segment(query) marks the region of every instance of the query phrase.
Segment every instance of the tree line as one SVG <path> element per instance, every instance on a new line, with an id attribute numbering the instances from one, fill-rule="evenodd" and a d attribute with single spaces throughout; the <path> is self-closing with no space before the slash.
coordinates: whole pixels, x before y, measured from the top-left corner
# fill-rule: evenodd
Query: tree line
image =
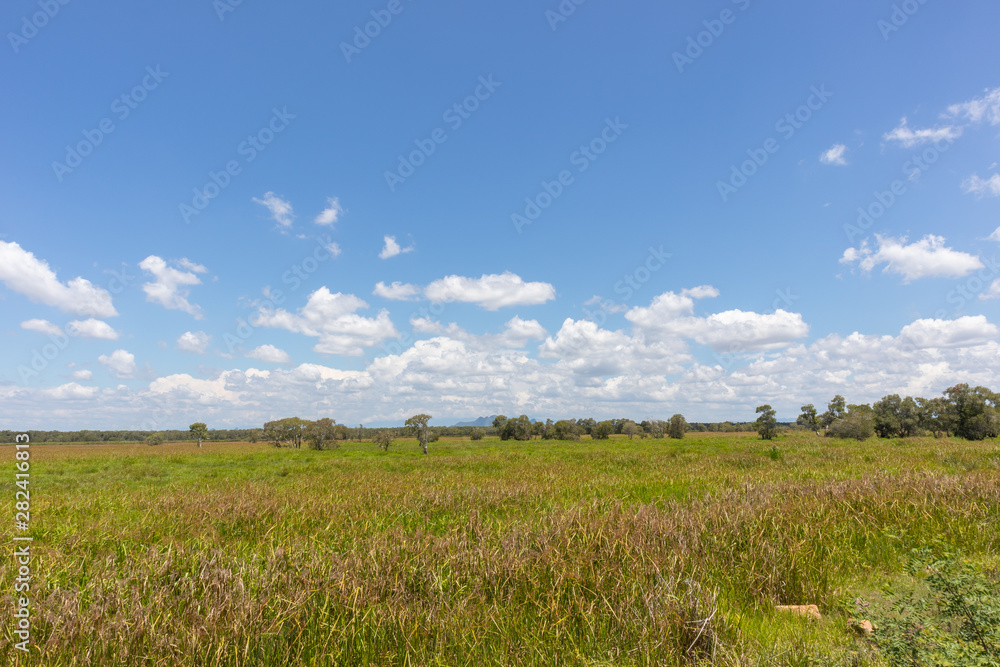
<path id="1" fill-rule="evenodd" d="M 904 438 L 928 433 L 938 437 L 951 435 L 964 439 L 977 441 L 1000 436 L 1000 395 L 985 387 L 960 384 L 945 390 L 943 396 L 929 399 L 891 394 L 872 404 L 847 404 L 843 396 L 837 395 L 828 403 L 827 410 L 820 415 L 813 404 L 803 405 L 796 424 L 829 437 L 863 440 L 876 436 L 883 438 Z M 754 426 L 762 438 L 770 440 L 777 435 L 778 429 L 774 411 L 769 404 L 757 408 L 758 418 Z"/>

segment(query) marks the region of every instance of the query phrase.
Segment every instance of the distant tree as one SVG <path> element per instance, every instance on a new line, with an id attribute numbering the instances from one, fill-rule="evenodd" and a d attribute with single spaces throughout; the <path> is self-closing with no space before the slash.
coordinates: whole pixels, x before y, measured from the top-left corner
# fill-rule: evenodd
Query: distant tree
<path id="1" fill-rule="evenodd" d="M 918 406 L 918 421 L 920 428 L 932 432 L 936 438 L 951 433 L 954 429 L 955 422 L 952 407 L 944 396 L 930 399 L 917 398 L 916 402 Z"/>
<path id="2" fill-rule="evenodd" d="M 592 439 L 597 440 L 602 440 L 609 439 L 614 432 L 614 423 L 610 420 L 598 422 L 593 428 L 591 434 Z"/>
<path id="3" fill-rule="evenodd" d="M 546 437 L 546 432 L 547 428 L 545 423 L 540 421 L 535 421 L 531 426 L 531 430 L 532 436 L 537 436 L 543 439 Z"/>
<path id="4" fill-rule="evenodd" d="M 864 404 L 859 405 L 850 405 L 846 407 L 846 413 L 831 424 L 827 432 L 828 436 L 837 438 L 852 439 L 863 441 L 875 435 L 875 413 L 871 406 Z"/>
<path id="5" fill-rule="evenodd" d="M 656 438 L 662 438 L 667 431 L 667 424 L 661 420 L 650 420 L 645 428 L 651 437 Z"/>
<path id="6" fill-rule="evenodd" d="M 483 439 L 484 435 L 484 429 L 478 427 L 474 427 L 471 432 L 470 436 L 471 440 L 475 441 L 479 441 Z"/>
<path id="7" fill-rule="evenodd" d="M 258 442 L 262 436 L 262 429 L 251 429 L 248 434 L 247 438 L 249 442 L 254 443 Z"/>
<path id="8" fill-rule="evenodd" d="M 820 424 L 816 409 L 813 404 L 808 404 L 801 407 L 801 413 L 798 418 L 797 423 L 814 432 L 819 434 Z"/>
<path id="9" fill-rule="evenodd" d="M 508 419 L 505 415 L 498 415 L 493 419 L 492 425 L 498 432 L 502 429 L 504 424 Z"/>
<path id="10" fill-rule="evenodd" d="M 280 447 L 287 443 L 289 447 L 300 448 L 303 437 L 303 432 L 308 422 L 296 417 L 292 417 L 265 423 L 264 428 L 263 437 L 270 442 L 276 447 Z"/>
<path id="11" fill-rule="evenodd" d="M 586 418 L 577 420 L 576 424 L 583 429 L 583 433 L 588 435 L 592 435 L 593 429 L 597 426 L 597 422 L 592 418 Z"/>
<path id="12" fill-rule="evenodd" d="M 553 424 L 548 434 L 548 437 L 557 440 L 580 440 L 585 429 L 572 420 L 560 420 Z"/>
<path id="13" fill-rule="evenodd" d="M 756 413 L 760 415 L 755 422 L 755 428 L 762 439 L 769 440 L 773 440 L 777 433 L 776 411 L 770 405 L 766 404 L 756 408 Z"/>
<path id="14" fill-rule="evenodd" d="M 323 450 L 330 446 L 337 449 L 339 446 L 336 441 L 336 424 L 335 420 L 328 418 L 323 418 L 318 420 L 306 423 L 303 430 L 303 437 L 308 443 L 310 448 L 316 450 Z"/>
<path id="15" fill-rule="evenodd" d="M 682 414 L 675 414 L 670 419 L 668 423 L 668 434 L 671 439 L 682 439 L 684 436 L 688 425 Z"/>
<path id="16" fill-rule="evenodd" d="M 846 401 L 844 397 L 840 395 L 836 395 L 828 405 L 828 410 L 820 416 L 820 423 L 824 428 L 828 428 L 832 423 L 846 414 Z"/>
<path id="17" fill-rule="evenodd" d="M 973 389 L 967 384 L 960 384 L 945 390 L 945 397 L 949 405 L 949 410 L 954 426 L 954 431 L 957 436 L 969 440 L 982 440 L 1000 435 L 1000 413 L 998 413 L 998 404 L 1000 397 L 989 389 L 980 386 Z"/>
<path id="18" fill-rule="evenodd" d="M 145 441 L 147 445 L 152 446 L 157 446 L 161 445 L 164 441 L 164 436 L 158 432 L 154 432 L 146 437 Z"/>
<path id="19" fill-rule="evenodd" d="M 627 420 L 622 424 L 621 433 L 627 436 L 631 440 L 640 430 L 638 426 L 633 420 Z"/>
<path id="20" fill-rule="evenodd" d="M 193 437 L 197 438 L 198 442 L 198 447 L 202 447 L 202 440 L 208 438 L 208 428 L 205 423 L 197 422 L 190 425 L 189 429 Z"/>
<path id="21" fill-rule="evenodd" d="M 908 437 L 914 435 L 918 432 L 920 424 L 919 408 L 915 400 L 911 397 L 901 398 L 897 393 L 885 397 L 873 405 L 874 417 L 874 430 L 877 435 L 884 438 L 895 437 Z"/>
<path id="22" fill-rule="evenodd" d="M 425 414 L 419 414 L 413 416 L 406 420 L 405 426 L 411 429 L 415 434 L 420 445 L 424 455 L 428 454 L 427 446 L 429 435 L 429 430 L 428 423 L 432 416 Z"/>
<path id="23" fill-rule="evenodd" d="M 372 441 L 381 449 L 386 452 L 388 452 L 393 440 L 392 432 L 385 430 L 378 430 L 374 435 Z"/>
<path id="24" fill-rule="evenodd" d="M 532 424 L 529 418 L 525 415 L 520 415 L 519 417 L 506 420 L 502 425 L 500 431 L 501 439 L 506 440 L 514 439 L 520 441 L 530 440 L 532 436 Z"/>

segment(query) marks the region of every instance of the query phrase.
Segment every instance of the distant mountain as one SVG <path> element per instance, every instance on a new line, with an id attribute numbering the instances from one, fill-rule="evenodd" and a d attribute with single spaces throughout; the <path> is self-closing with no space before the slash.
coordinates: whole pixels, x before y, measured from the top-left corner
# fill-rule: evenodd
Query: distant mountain
<path id="1" fill-rule="evenodd" d="M 453 425 L 457 427 L 487 427 L 492 426 L 493 422 L 497 415 L 493 415 L 488 417 L 481 417 L 473 421 L 460 422 Z"/>

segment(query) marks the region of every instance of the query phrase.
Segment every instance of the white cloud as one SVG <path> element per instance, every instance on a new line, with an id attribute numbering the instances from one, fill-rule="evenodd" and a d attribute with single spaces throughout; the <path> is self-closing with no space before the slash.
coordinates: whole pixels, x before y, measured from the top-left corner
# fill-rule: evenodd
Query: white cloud
<path id="1" fill-rule="evenodd" d="M 48 335 L 57 336 L 62 334 L 62 330 L 56 325 L 44 319 L 31 319 L 21 323 L 20 325 L 23 329 Z"/>
<path id="2" fill-rule="evenodd" d="M 988 289 L 979 295 L 980 300 L 990 300 L 1000 298 L 1000 279 L 995 279 Z"/>
<path id="3" fill-rule="evenodd" d="M 945 247 L 945 237 L 929 235 L 914 243 L 907 245 L 905 236 L 899 239 L 875 235 L 878 249 L 873 252 L 866 238 L 859 248 L 847 248 L 839 262 L 846 264 L 857 263 L 863 272 L 868 273 L 878 265 L 885 264 L 884 273 L 893 273 L 903 276 L 905 284 L 920 278 L 933 277 L 944 277 L 959 278 L 983 267 L 982 262 L 975 256 Z"/>
<path id="4" fill-rule="evenodd" d="M 81 277 L 74 278 L 67 283 L 61 283 L 45 261 L 36 258 L 34 254 L 23 249 L 17 243 L 0 241 L 0 279 L 8 288 L 25 296 L 35 302 L 51 306 L 75 315 L 105 318 L 117 315 L 110 293 Z"/>
<path id="5" fill-rule="evenodd" d="M 366 302 L 351 294 L 331 293 L 325 285 L 310 295 L 307 304 L 295 315 L 283 309 L 272 311 L 260 310 L 254 322 L 255 326 L 278 328 L 320 339 L 313 350 L 321 354 L 337 354 L 351 356 L 362 356 L 365 348 L 374 347 L 386 339 L 400 336 L 384 308 L 375 318 L 367 318 L 356 314 L 357 310 L 369 307 Z"/>
<path id="6" fill-rule="evenodd" d="M 329 198 L 327 207 L 315 218 L 314 222 L 319 225 L 333 225 L 337 223 L 340 217 L 344 212 L 338 198 Z M 289 212 L 291 210 L 289 206 Z"/>
<path id="7" fill-rule="evenodd" d="M 417 285 L 394 282 L 388 286 L 383 282 L 378 282 L 375 287 L 373 294 L 386 299 L 405 301 L 415 300 L 421 294 L 421 288 Z"/>
<path id="8" fill-rule="evenodd" d="M 73 382 L 54 388 L 43 390 L 43 394 L 52 399 L 57 400 L 74 400 L 91 399 L 99 391 L 97 387 L 86 387 Z"/>
<path id="9" fill-rule="evenodd" d="M 1000 333 L 998 327 L 987 320 L 984 315 L 962 317 L 956 320 L 921 319 L 906 326 L 901 330 L 900 338 L 919 349 L 966 347 L 978 346 L 996 339 Z"/>
<path id="10" fill-rule="evenodd" d="M 143 289 L 147 296 L 147 301 L 157 303 L 168 309 L 176 309 L 181 310 L 193 316 L 197 319 L 203 319 L 203 315 L 200 307 L 188 301 L 191 286 L 202 284 L 196 273 L 202 273 L 208 271 L 204 267 L 193 263 L 185 258 L 176 263 L 190 270 L 184 271 L 168 266 L 166 261 L 156 255 L 151 255 L 138 264 L 141 268 L 154 276 L 155 282 L 143 283 Z"/>
<path id="11" fill-rule="evenodd" d="M 124 350 L 120 349 L 115 351 L 110 355 L 102 355 L 98 358 L 98 362 L 105 366 L 114 373 L 117 378 L 124 379 L 131 377 L 135 372 L 137 368 L 134 355 Z"/>
<path id="12" fill-rule="evenodd" d="M 288 353 L 270 344 L 266 344 L 260 346 L 246 354 L 247 357 L 256 359 L 267 363 L 286 364 L 291 362 L 291 358 Z"/>
<path id="13" fill-rule="evenodd" d="M 809 328 L 800 314 L 787 312 L 779 309 L 769 314 L 732 310 L 701 317 L 694 316 L 694 299 L 715 298 L 720 293 L 711 285 L 682 290 L 679 295 L 669 291 L 655 297 L 649 306 L 631 308 L 625 317 L 651 340 L 665 342 L 673 338 L 688 339 L 727 353 L 742 353 L 779 348 L 808 335 Z"/>
<path id="14" fill-rule="evenodd" d="M 991 125 L 1000 125 L 1000 87 L 992 90 L 986 89 L 984 97 L 974 99 L 964 103 L 948 106 L 948 113 L 953 117 L 963 117 L 971 123 L 979 123 L 986 119 Z"/>
<path id="15" fill-rule="evenodd" d="M 177 348 L 183 351 L 199 354 L 205 354 L 211 341 L 211 336 L 202 331 L 194 332 L 189 331 L 181 335 L 177 340 Z"/>
<path id="16" fill-rule="evenodd" d="M 273 218 L 281 228 L 289 228 L 293 223 L 294 217 L 292 205 L 287 201 L 279 197 L 269 190 L 262 199 L 253 198 L 253 201 L 266 207 Z"/>
<path id="17" fill-rule="evenodd" d="M 962 184 L 963 189 L 966 194 L 975 194 L 980 197 L 985 195 L 992 196 L 1000 196 L 1000 174 L 993 174 L 989 179 L 981 179 L 978 174 L 974 174 Z"/>
<path id="18" fill-rule="evenodd" d="M 71 375 L 72 380 L 91 381 L 93 377 L 92 371 L 88 370 L 76 370 Z"/>
<path id="19" fill-rule="evenodd" d="M 410 245 L 409 247 L 403 248 L 398 244 L 394 236 L 385 235 L 384 238 L 384 246 L 379 255 L 379 259 L 387 259 L 402 254 L 411 252 L 416 249 L 414 245 Z"/>
<path id="20" fill-rule="evenodd" d="M 120 334 L 105 322 L 92 318 L 87 320 L 77 321 L 71 321 L 67 326 L 67 331 L 70 335 L 83 338 L 90 338 L 108 340 L 117 340 Z"/>
<path id="21" fill-rule="evenodd" d="M 844 166 L 848 164 L 845 155 L 847 149 L 846 145 L 841 144 L 837 144 L 821 154 L 820 159 L 823 164 Z"/>
<path id="22" fill-rule="evenodd" d="M 342 250 L 338 243 L 330 241 L 324 244 L 323 247 L 334 257 L 338 257 L 342 252 Z"/>
<path id="23" fill-rule="evenodd" d="M 268 370 L 251 368 L 224 370 L 202 378 L 181 373 L 155 379 L 145 388 L 118 387 L 100 390 L 70 385 L 39 389 L 0 384 L 6 422 L 0 428 L 14 428 L 12 412 L 19 423 L 56 428 L 96 428 L 114 418 L 140 424 L 158 409 L 175 416 L 178 422 L 208 421 L 223 428 L 259 424 L 281 415 L 296 414 L 308 418 L 332 416 L 342 423 L 398 424 L 417 411 L 435 415 L 435 422 L 501 412 L 556 419 L 582 416 L 660 418 L 681 412 L 691 421 L 755 418 L 754 406 L 770 402 L 782 416 L 794 416 L 805 402 L 822 407 L 835 394 L 845 395 L 851 403 L 870 403 L 890 393 L 930 397 L 959 382 L 996 387 L 1000 382 L 1000 345 L 997 326 L 979 315 L 951 320 L 916 320 L 894 335 L 829 335 L 809 344 L 794 342 L 780 348 L 733 355 L 723 353 L 706 363 L 692 357 L 683 338 L 636 327 L 629 331 L 606 331 L 593 322 L 568 319 L 559 331 L 539 342 L 537 359 L 531 353 L 531 344 L 543 331 L 538 323 L 513 317 L 499 334 L 472 335 L 453 324 L 413 323 L 434 336 L 368 362 L 363 370 L 351 371 L 314 364 Z M 747 337 L 757 343 L 766 338 L 756 331 Z M 53 410 L 54 396 L 67 398 Z M 511 348 L 527 340 L 526 349 Z M 90 394 L 86 400 L 68 400 Z"/>
<path id="24" fill-rule="evenodd" d="M 907 119 L 904 117 L 895 129 L 883 136 L 884 140 L 897 142 L 906 149 L 928 143 L 940 141 L 953 141 L 961 136 L 963 131 L 962 127 L 949 125 L 941 127 L 914 130 L 909 127 Z"/>
<path id="25" fill-rule="evenodd" d="M 487 310 L 497 310 L 502 307 L 522 305 L 540 305 L 555 298 L 555 289 L 551 284 L 542 282 L 527 283 L 519 276 L 510 272 L 499 274 L 484 275 L 478 279 L 454 275 L 448 276 L 433 282 L 425 288 L 424 293 L 429 300 L 440 303 L 445 302 L 473 303 Z"/>

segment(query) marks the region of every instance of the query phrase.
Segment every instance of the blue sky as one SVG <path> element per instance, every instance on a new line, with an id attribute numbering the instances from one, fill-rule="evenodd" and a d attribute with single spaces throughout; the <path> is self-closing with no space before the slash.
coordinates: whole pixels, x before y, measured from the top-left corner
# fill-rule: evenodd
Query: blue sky
<path id="1" fill-rule="evenodd" d="M 790 418 L 804 402 L 824 403 L 837 392 L 862 403 L 892 392 L 932 395 L 961 380 L 1000 388 L 1000 184 L 999 7 L 988 2 L 651 3 L 428 3 L 208 2 L 117 6 L 17 0 L 0 9 L 4 95 L 0 128 L 0 338 L 0 428 L 174 428 L 198 419 L 215 426 L 254 426 L 280 416 L 332 417 L 344 423 L 394 424 L 419 411 L 441 423 L 498 412 L 545 417 L 666 417 L 681 411 L 691 420 L 753 419 L 755 406 L 768 401 Z"/>

